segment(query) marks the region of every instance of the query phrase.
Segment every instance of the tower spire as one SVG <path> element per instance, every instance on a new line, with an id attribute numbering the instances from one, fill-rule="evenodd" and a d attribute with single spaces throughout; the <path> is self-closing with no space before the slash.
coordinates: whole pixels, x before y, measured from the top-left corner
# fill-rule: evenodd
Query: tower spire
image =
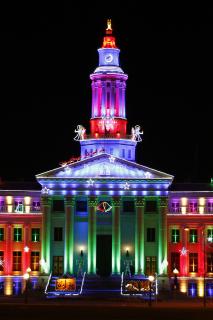
<path id="1" fill-rule="evenodd" d="M 107 23 L 106 34 L 112 34 L 112 28 L 111 23 L 111 19 L 107 19 Z"/>

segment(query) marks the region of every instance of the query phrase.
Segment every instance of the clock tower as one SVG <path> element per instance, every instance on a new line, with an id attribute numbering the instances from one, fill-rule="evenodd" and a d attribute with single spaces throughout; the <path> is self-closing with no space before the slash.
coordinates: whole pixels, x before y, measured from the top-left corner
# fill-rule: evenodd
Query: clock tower
<path id="1" fill-rule="evenodd" d="M 127 76 L 119 65 L 119 58 L 120 50 L 116 47 L 116 42 L 111 25 L 111 20 L 107 19 L 107 26 L 103 40 L 102 47 L 98 49 L 99 59 L 99 65 L 90 76 L 92 89 L 92 112 L 90 122 L 91 135 L 84 134 L 80 140 L 81 146 L 81 156 L 82 158 L 88 155 L 99 153 L 99 151 L 105 152 L 131 161 L 135 161 L 135 151 L 137 140 L 136 135 L 127 135 L 126 128 L 127 124 L 125 102 L 125 95 Z"/>

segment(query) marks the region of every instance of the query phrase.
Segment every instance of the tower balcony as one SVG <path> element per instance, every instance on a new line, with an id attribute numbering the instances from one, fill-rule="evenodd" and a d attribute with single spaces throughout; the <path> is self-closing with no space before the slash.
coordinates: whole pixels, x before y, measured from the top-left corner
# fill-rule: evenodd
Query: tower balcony
<path id="1" fill-rule="evenodd" d="M 116 133 L 101 133 L 95 132 L 97 133 L 89 134 L 85 134 L 84 139 L 84 140 L 99 139 L 120 139 L 131 140 L 135 141 L 132 139 L 132 135 L 122 134 L 118 132 Z"/>

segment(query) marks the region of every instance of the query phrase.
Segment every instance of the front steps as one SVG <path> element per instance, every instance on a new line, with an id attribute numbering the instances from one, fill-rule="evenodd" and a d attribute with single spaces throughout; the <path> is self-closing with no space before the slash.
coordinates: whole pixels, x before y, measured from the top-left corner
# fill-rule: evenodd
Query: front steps
<path id="1" fill-rule="evenodd" d="M 121 276 L 119 275 L 115 275 L 107 277 L 101 277 L 97 275 L 86 275 L 83 288 L 82 295 L 85 296 L 94 296 L 101 299 L 104 297 L 116 297 L 120 296 L 121 284 Z"/>

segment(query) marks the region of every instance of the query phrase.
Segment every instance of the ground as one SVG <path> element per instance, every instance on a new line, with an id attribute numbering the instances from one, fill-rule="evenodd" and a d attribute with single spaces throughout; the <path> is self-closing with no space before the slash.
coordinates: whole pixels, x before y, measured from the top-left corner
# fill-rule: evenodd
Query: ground
<path id="1" fill-rule="evenodd" d="M 212 319 L 213 315 L 213 301 L 208 301 L 206 306 L 204 309 L 202 300 L 189 300 L 177 301 L 173 300 L 167 301 L 158 301 L 157 303 L 153 301 L 150 307 L 148 303 L 136 298 L 106 299 L 84 298 L 48 300 L 42 299 L 38 300 L 31 297 L 29 298 L 27 303 L 24 302 L 24 298 L 12 298 L 4 297 L 0 299 L 0 315 L 1 319 L 30 319 L 35 320 L 57 319 L 62 320 L 62 318 L 75 320 L 91 319 L 93 320 L 98 319 L 102 320 L 107 319 L 113 320 L 124 319 L 132 320 L 137 319 L 147 320 L 164 319 L 180 320 L 191 319 L 195 320 L 206 319 L 204 320 Z"/>

